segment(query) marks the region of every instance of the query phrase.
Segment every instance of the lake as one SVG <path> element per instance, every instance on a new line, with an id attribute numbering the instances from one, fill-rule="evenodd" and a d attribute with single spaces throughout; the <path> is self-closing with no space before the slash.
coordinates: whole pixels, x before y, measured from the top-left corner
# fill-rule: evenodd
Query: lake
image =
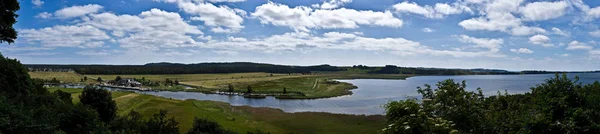
<path id="1" fill-rule="evenodd" d="M 349 95 L 330 98 L 306 100 L 280 100 L 273 97 L 268 97 L 264 99 L 250 99 L 239 96 L 232 96 L 213 94 L 208 94 L 189 92 L 171 92 L 167 91 L 153 92 L 139 92 L 142 93 L 176 99 L 190 99 L 220 101 L 229 103 L 236 106 L 246 105 L 254 107 L 265 107 L 281 109 L 286 112 L 322 112 L 352 114 L 363 114 L 367 115 L 384 114 L 383 105 L 390 101 L 402 100 L 408 97 L 417 97 L 421 96 L 416 92 L 416 87 L 426 84 L 430 84 L 434 89 L 437 82 L 447 79 L 454 79 L 456 83 L 465 80 L 467 85 L 467 89 L 473 91 L 480 87 L 482 88 L 486 96 L 492 95 L 496 95 L 500 90 L 503 94 L 505 90 L 510 94 L 530 92 L 530 87 L 543 82 L 549 78 L 554 77 L 554 74 L 534 74 L 530 75 L 472 75 L 450 76 L 422 76 L 410 77 L 405 80 L 358 79 L 350 80 L 337 80 L 339 81 L 351 83 L 357 86 L 357 89 L 352 90 L 353 94 Z M 577 74 L 568 74 L 568 78 L 580 77 L 580 82 L 585 84 L 600 80 L 600 73 L 581 73 Z"/>

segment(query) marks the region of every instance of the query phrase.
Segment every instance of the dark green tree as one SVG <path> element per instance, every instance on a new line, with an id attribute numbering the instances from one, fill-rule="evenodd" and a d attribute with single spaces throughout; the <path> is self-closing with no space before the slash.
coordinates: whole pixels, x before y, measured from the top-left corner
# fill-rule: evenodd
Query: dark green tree
<path id="1" fill-rule="evenodd" d="M 232 132 L 223 128 L 216 122 L 211 120 L 200 118 L 195 118 L 194 121 L 192 128 L 188 131 L 188 134 L 234 134 L 234 132 Z"/>
<path id="2" fill-rule="evenodd" d="M 104 89 L 96 87 L 88 86 L 86 87 L 85 87 L 79 98 L 80 98 L 80 103 L 85 105 L 89 105 L 90 106 L 98 112 L 101 121 L 108 123 L 113 120 L 116 116 L 117 109 L 116 104 L 112 99 L 111 93 L 108 91 Z"/>
<path id="3" fill-rule="evenodd" d="M 228 92 L 234 92 L 234 87 L 230 84 L 228 84 Z"/>
<path id="4" fill-rule="evenodd" d="M 72 104 L 72 97 L 70 93 L 65 92 L 61 90 L 56 90 L 58 91 L 54 91 L 53 94 L 56 96 L 62 101 L 66 104 Z"/>
<path id="5" fill-rule="evenodd" d="M 144 128 L 142 131 L 143 134 L 175 134 L 179 133 L 179 129 L 178 124 L 173 117 L 168 119 L 167 118 L 166 116 L 167 112 L 166 110 L 160 110 L 159 113 L 155 114 L 145 123 Z"/>
<path id="6" fill-rule="evenodd" d="M 249 84 L 247 87 L 247 93 L 252 93 L 253 92 L 251 86 Z"/>
<path id="7" fill-rule="evenodd" d="M 98 77 L 97 80 L 97 82 L 102 82 L 103 81 L 101 77 Z"/>
<path id="8" fill-rule="evenodd" d="M 121 76 L 117 76 L 115 79 L 115 82 L 117 82 L 123 79 L 122 78 Z"/>
<path id="9" fill-rule="evenodd" d="M 88 80 L 87 76 L 84 76 L 83 80 L 86 81 Z"/>
<path id="10" fill-rule="evenodd" d="M 0 55 L 0 91 L 0 95 L 4 95 L 10 98 L 14 97 L 18 97 L 30 95 L 30 90 L 27 89 L 33 89 L 34 85 L 30 77 L 26 68 L 20 64 L 18 60 L 5 58 L 1 53 Z M 6 0 L 9 1 L 14 1 L 12 0 Z M 3 3 L 7 1 L 0 2 Z"/>
<path id="11" fill-rule="evenodd" d="M 98 113 L 94 109 L 89 106 L 81 104 L 78 104 L 72 109 L 67 113 L 60 123 L 60 130 L 61 130 L 69 134 L 84 134 L 105 133 L 109 133 L 108 129 L 102 121 L 98 117 Z"/>
<path id="12" fill-rule="evenodd" d="M 114 119 L 112 123 L 111 121 L 111 125 L 110 129 L 114 132 L 121 133 L 141 133 L 144 128 L 145 122 L 145 121 L 139 113 L 134 111 L 131 111 L 125 116 L 118 117 Z"/>
<path id="13" fill-rule="evenodd" d="M 16 0 L 3 0 L 1 1 L 0 2 L 0 43 L 6 42 L 10 44 L 10 43 L 14 43 L 14 40 L 17 39 L 17 33 L 13 27 L 13 24 L 17 23 L 16 18 L 19 16 L 15 13 L 20 9 L 19 2 Z"/>
<path id="14" fill-rule="evenodd" d="M 284 86 L 283 90 L 283 94 L 286 94 L 287 92 L 286 88 Z"/>

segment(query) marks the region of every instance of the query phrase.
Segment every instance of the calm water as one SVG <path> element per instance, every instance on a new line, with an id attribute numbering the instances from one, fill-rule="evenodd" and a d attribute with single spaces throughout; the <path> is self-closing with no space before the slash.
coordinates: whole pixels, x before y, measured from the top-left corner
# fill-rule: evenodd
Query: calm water
<path id="1" fill-rule="evenodd" d="M 277 108 L 287 112 L 303 112 L 307 111 L 352 114 L 364 114 L 368 115 L 379 114 L 385 114 L 382 105 L 390 101 L 401 100 L 409 96 L 414 97 L 420 96 L 416 91 L 416 87 L 426 84 L 430 84 L 434 87 L 435 83 L 447 79 L 454 79 L 458 82 L 466 79 L 468 90 L 474 90 L 478 87 L 481 87 L 486 95 L 494 95 L 499 91 L 504 92 L 506 89 L 510 94 L 529 92 L 531 87 L 543 82 L 546 79 L 553 77 L 555 74 L 541 74 L 539 75 L 475 75 L 453 76 L 423 76 L 411 77 L 405 80 L 389 80 L 367 79 L 345 80 L 339 80 L 339 81 L 352 83 L 359 88 L 352 90 L 353 95 L 349 95 L 331 98 L 307 100 L 279 100 L 269 96 L 265 99 L 249 99 L 239 96 L 232 96 L 212 94 L 207 94 L 187 92 L 170 92 L 166 91 L 156 92 L 142 92 L 142 93 L 176 99 L 188 99 L 207 100 L 227 102 L 234 106 L 246 105 L 254 107 L 264 107 Z M 576 75 L 580 77 L 580 82 L 584 83 L 592 83 L 597 80 L 600 80 L 600 73 L 588 73 L 584 74 L 569 74 L 568 77 L 572 78 Z"/>

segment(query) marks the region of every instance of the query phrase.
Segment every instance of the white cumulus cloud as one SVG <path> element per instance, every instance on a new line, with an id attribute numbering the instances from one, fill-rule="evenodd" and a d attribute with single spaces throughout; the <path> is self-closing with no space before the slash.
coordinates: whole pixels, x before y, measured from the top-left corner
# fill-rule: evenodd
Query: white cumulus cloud
<path id="1" fill-rule="evenodd" d="M 566 50 L 589 50 L 593 49 L 593 47 L 588 45 L 585 43 L 584 43 L 577 41 L 573 41 L 571 42 L 567 45 Z"/>
<path id="2" fill-rule="evenodd" d="M 314 28 L 336 29 L 341 28 L 353 29 L 359 27 L 359 25 L 381 26 L 397 28 L 403 26 L 403 21 L 393 16 L 391 12 L 387 11 L 383 12 L 371 11 L 368 10 L 364 11 L 343 8 L 330 10 L 313 9 L 305 6 L 299 6 L 291 8 L 286 5 L 270 2 L 257 7 L 256 6 L 256 11 L 251 15 L 259 19 L 262 24 L 271 24 L 277 26 L 286 26 L 298 31 L 309 31 L 309 29 Z"/>
<path id="3" fill-rule="evenodd" d="M 536 45 L 541 45 L 545 47 L 550 47 L 555 46 L 549 42 L 552 41 L 547 36 L 543 35 L 535 35 L 529 38 L 529 42 Z"/>
<path id="4" fill-rule="evenodd" d="M 72 47 L 89 48 L 100 47 L 104 45 L 104 41 L 110 38 L 105 32 L 95 27 L 87 25 L 81 26 L 68 26 L 56 25 L 56 26 L 39 29 L 27 29 L 19 31 L 20 35 L 24 39 L 29 42 L 35 42 L 39 43 L 43 46 L 48 47 Z"/>
<path id="5" fill-rule="evenodd" d="M 41 7 L 45 2 L 41 0 L 32 0 L 32 2 L 31 0 L 32 4 L 36 6 L 37 7 Z"/>
<path id="6" fill-rule="evenodd" d="M 543 1 L 541 2 L 536 2 L 530 3 L 520 9 L 521 14 L 522 14 L 524 20 L 529 21 L 536 21 L 547 20 L 557 18 L 563 16 L 566 12 L 568 5 L 566 1 L 562 1 L 550 2 Z"/>
<path id="7" fill-rule="evenodd" d="M 54 11 L 54 16 L 60 18 L 66 19 L 67 18 L 71 18 L 83 16 L 88 14 L 95 13 L 104 8 L 102 6 L 95 4 L 87 4 L 89 5 L 78 6 L 74 6 L 68 7 L 58 10 L 55 13 Z"/>
<path id="8" fill-rule="evenodd" d="M 533 51 L 529 49 L 525 48 L 521 48 L 517 49 L 510 49 L 511 52 L 520 53 L 525 54 L 529 54 L 533 53 Z"/>
<path id="9" fill-rule="evenodd" d="M 404 1 L 404 2 L 396 4 L 392 6 L 395 10 L 396 12 L 405 13 L 419 14 L 427 18 L 433 18 L 438 19 L 443 18 L 448 15 L 459 14 L 463 13 L 464 12 L 468 12 L 472 13 L 471 9 L 465 6 L 462 6 L 458 4 L 451 5 L 444 3 L 436 3 L 435 6 L 428 6 L 430 5 L 421 6 L 414 2 L 410 2 Z"/>
<path id="10" fill-rule="evenodd" d="M 315 8 L 326 9 L 332 9 L 337 8 L 345 4 L 350 3 L 353 1 L 351 0 L 328 0 L 324 1 L 321 5 L 317 4 L 311 6 Z"/>
<path id="11" fill-rule="evenodd" d="M 221 33 L 225 32 L 226 33 L 234 33 L 239 31 L 244 28 L 243 24 L 244 20 L 240 14 L 245 15 L 245 10 L 244 12 L 240 12 L 241 9 L 236 10 L 228 7 L 224 5 L 216 6 L 210 3 L 204 3 L 182 2 L 178 2 L 178 5 L 184 12 L 199 16 L 192 17 L 191 20 L 195 20 L 204 22 L 204 26 L 205 25 L 212 27 L 213 32 Z"/>
<path id="12" fill-rule="evenodd" d="M 475 44 L 475 46 L 473 47 L 480 48 L 486 48 L 490 50 L 492 52 L 497 52 L 500 50 L 501 46 L 504 42 L 504 40 L 502 39 L 498 39 L 482 38 L 478 38 L 472 37 L 465 35 L 460 35 L 459 38 L 460 36 L 459 40 L 462 42 Z"/>

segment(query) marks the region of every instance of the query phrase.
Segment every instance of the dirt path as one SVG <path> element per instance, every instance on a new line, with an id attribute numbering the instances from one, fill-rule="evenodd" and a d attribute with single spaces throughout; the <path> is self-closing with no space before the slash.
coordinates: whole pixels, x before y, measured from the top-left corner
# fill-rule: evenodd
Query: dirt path
<path id="1" fill-rule="evenodd" d="M 317 87 L 318 83 L 318 77 L 317 79 L 316 77 L 315 82 L 312 89 L 315 89 Z"/>
<path id="2" fill-rule="evenodd" d="M 133 98 L 139 96 L 139 94 L 132 93 L 130 94 L 124 95 L 113 99 L 113 100 L 117 100 L 127 98 Z"/>

